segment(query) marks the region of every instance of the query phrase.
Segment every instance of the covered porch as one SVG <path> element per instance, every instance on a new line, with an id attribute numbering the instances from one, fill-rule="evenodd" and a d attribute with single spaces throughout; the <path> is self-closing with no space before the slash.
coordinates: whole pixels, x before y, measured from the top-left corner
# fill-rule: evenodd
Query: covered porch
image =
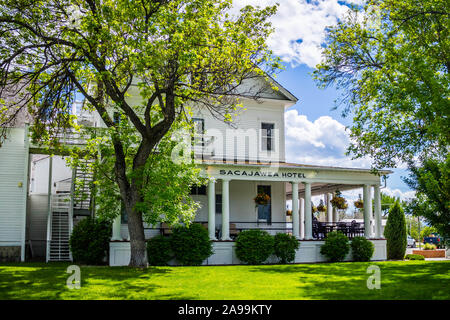
<path id="1" fill-rule="evenodd" d="M 211 178 L 207 190 L 207 224 L 211 240 L 228 241 L 232 240 L 240 231 L 250 229 L 263 229 L 271 233 L 283 232 L 291 234 L 300 240 L 323 240 L 329 232 L 339 230 L 351 238 L 355 236 L 364 236 L 369 239 L 382 239 L 381 211 L 380 174 L 389 174 L 388 170 L 376 175 L 367 170 L 325 167 L 309 167 L 293 164 L 282 164 L 278 167 L 274 168 L 262 165 L 232 166 L 208 166 L 205 170 Z M 362 224 L 355 222 L 344 222 L 339 220 L 339 210 L 332 206 L 331 201 L 333 194 L 336 190 L 344 191 L 363 188 L 363 195 L 364 207 L 363 212 L 364 220 Z M 254 210 L 248 207 L 249 198 L 253 198 L 261 190 L 269 190 L 271 198 L 269 218 L 261 219 L 261 206 L 256 205 Z M 326 221 L 318 221 L 314 216 L 312 210 L 312 196 L 321 196 L 326 206 Z M 287 200 L 292 200 L 292 219 L 288 221 L 285 212 Z M 217 217 L 217 189 L 220 189 L 221 213 L 220 221 L 216 221 Z M 247 188 L 243 188 L 235 195 L 229 185 L 237 186 L 248 183 Z M 247 191 L 247 197 L 242 198 Z M 282 194 L 276 193 L 280 189 Z M 236 211 L 236 204 L 240 205 Z"/>
<path id="2" fill-rule="evenodd" d="M 256 163 L 221 163 L 203 164 L 203 174 L 210 178 L 208 185 L 191 196 L 202 205 L 194 222 L 203 224 L 208 230 L 209 236 L 213 242 L 214 254 L 203 263 L 208 265 L 229 264 L 240 264 L 234 252 L 236 236 L 244 230 L 263 229 L 273 235 L 280 232 L 291 234 L 301 243 L 295 258 L 296 263 L 326 261 L 319 252 L 327 234 L 332 231 L 339 230 L 351 238 L 355 236 L 363 236 L 371 240 L 375 246 L 375 252 L 372 260 L 386 260 L 386 240 L 382 238 L 381 213 L 380 176 L 391 172 L 385 171 L 374 174 L 369 170 L 310 166 L 282 163 L 276 165 Z M 363 188 L 364 223 L 340 222 L 338 210 L 332 208 L 331 201 L 333 193 L 337 190 L 343 191 Z M 119 241 L 125 238 L 126 224 L 121 226 L 119 218 L 114 225 L 111 246 L 110 259 L 111 266 L 126 264 L 129 257 L 129 241 Z M 325 218 L 319 221 L 314 218 L 311 202 L 312 196 L 322 196 L 327 207 Z M 270 193 L 269 214 L 265 214 L 255 203 L 254 198 L 261 190 Z M 147 228 L 148 237 L 158 234 L 171 234 L 170 226 L 162 224 Z M 286 202 L 292 200 L 292 215 L 290 219 L 286 216 Z M 269 258 L 268 263 L 275 262 L 274 258 Z M 346 260 L 352 259 L 350 253 Z"/>

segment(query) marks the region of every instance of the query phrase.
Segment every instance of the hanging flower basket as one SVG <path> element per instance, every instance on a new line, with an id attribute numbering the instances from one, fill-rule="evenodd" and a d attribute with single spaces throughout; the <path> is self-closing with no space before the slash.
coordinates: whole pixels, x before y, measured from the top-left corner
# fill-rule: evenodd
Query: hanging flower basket
<path id="1" fill-rule="evenodd" d="M 286 213 L 287 216 L 292 216 L 292 210 L 287 210 Z"/>
<path id="2" fill-rule="evenodd" d="M 318 212 L 318 208 L 316 206 L 312 205 L 312 212 L 314 213 Z"/>
<path id="3" fill-rule="evenodd" d="M 320 202 L 318 206 L 317 205 L 317 210 L 320 212 L 326 212 L 327 208 L 324 204 L 322 200 L 320 200 Z"/>
<path id="4" fill-rule="evenodd" d="M 335 193 L 335 194 L 331 200 L 331 204 L 338 209 L 347 209 L 348 207 L 347 201 L 342 196 L 341 192 L 338 189 Z"/>
<path id="5" fill-rule="evenodd" d="M 255 203 L 258 205 L 267 205 L 270 200 L 270 196 L 264 193 L 259 193 L 254 199 Z"/>
<path id="6" fill-rule="evenodd" d="M 363 209 L 364 208 L 364 204 L 362 198 L 361 200 L 361 195 L 359 195 L 359 199 L 354 202 L 354 206 L 359 209 Z"/>

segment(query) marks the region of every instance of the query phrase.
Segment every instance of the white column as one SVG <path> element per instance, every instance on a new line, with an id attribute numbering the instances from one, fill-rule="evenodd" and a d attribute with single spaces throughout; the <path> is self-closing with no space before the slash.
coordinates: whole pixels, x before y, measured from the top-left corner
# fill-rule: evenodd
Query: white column
<path id="1" fill-rule="evenodd" d="M 209 238 L 212 240 L 216 240 L 215 231 L 215 181 L 211 179 L 208 183 L 208 228 Z"/>
<path id="2" fill-rule="evenodd" d="M 312 224 L 311 193 L 311 183 L 307 182 L 304 183 L 305 187 L 304 211 L 305 215 L 305 239 L 308 240 L 312 239 Z"/>
<path id="3" fill-rule="evenodd" d="M 293 236 L 298 239 L 299 239 L 300 234 L 299 233 L 299 211 L 298 190 L 298 182 L 291 182 L 292 184 L 292 216 L 293 232 Z"/>
<path id="4" fill-rule="evenodd" d="M 221 239 L 224 240 L 231 240 L 231 239 L 229 235 L 229 180 L 222 179 L 222 235 Z"/>
<path id="5" fill-rule="evenodd" d="M 327 221 L 329 222 L 333 222 L 332 204 L 331 203 L 332 195 L 331 193 L 327 193 Z"/>
<path id="6" fill-rule="evenodd" d="M 333 207 L 332 210 L 333 217 L 333 221 L 331 222 L 338 222 L 339 220 L 338 212 L 336 207 Z"/>
<path id="7" fill-rule="evenodd" d="M 305 235 L 305 203 L 304 198 L 300 198 L 300 205 L 299 203 L 300 210 L 299 223 L 300 227 L 300 231 L 299 235 L 301 239 L 304 239 Z"/>
<path id="8" fill-rule="evenodd" d="M 375 184 L 374 189 L 374 202 L 375 222 L 376 226 L 375 237 L 380 239 L 383 235 L 382 234 L 382 229 L 381 208 L 381 201 L 380 186 Z"/>
<path id="9" fill-rule="evenodd" d="M 122 240 L 121 233 L 121 216 L 120 214 L 114 219 L 112 229 L 112 236 L 111 240 Z"/>
<path id="10" fill-rule="evenodd" d="M 364 213 L 364 219 L 365 237 L 370 239 L 371 235 L 371 228 L 370 223 L 372 212 L 372 208 L 370 190 L 370 185 L 364 185 L 363 192 Z"/>

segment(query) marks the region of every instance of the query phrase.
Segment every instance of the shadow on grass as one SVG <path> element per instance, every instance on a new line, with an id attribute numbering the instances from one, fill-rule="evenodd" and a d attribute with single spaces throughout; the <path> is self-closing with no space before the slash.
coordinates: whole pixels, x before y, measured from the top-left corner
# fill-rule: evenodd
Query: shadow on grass
<path id="1" fill-rule="evenodd" d="M 298 281 L 298 288 L 303 298 L 318 299 L 436 299 L 450 299 L 450 262 L 430 263 L 420 263 L 399 261 L 395 262 L 388 262 L 332 263 L 300 265 L 252 266 L 248 271 L 269 274 L 278 274 L 286 277 L 292 277 Z M 367 285 L 368 279 L 373 273 L 368 273 L 367 268 L 372 265 L 377 265 L 380 269 L 381 289 L 369 289 Z"/>
<path id="2" fill-rule="evenodd" d="M 145 269 L 122 267 L 113 268 L 100 266 L 80 266 L 81 272 L 81 289 L 69 289 L 66 284 L 70 274 L 66 272 L 69 263 L 32 263 L 30 264 L 8 264 L 0 265 L 0 299 L 41 299 L 45 300 L 62 299 L 158 299 L 154 292 L 162 286 L 152 283 L 153 277 L 163 277 L 171 272 L 170 268 L 152 267 Z M 189 299 L 189 297 L 182 295 L 174 295 L 171 299 Z"/>

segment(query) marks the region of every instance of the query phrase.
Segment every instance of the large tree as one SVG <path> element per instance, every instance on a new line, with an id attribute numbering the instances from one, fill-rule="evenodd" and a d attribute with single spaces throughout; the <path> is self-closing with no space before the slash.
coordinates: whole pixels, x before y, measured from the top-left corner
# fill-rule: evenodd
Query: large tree
<path id="1" fill-rule="evenodd" d="M 351 144 L 348 151 L 356 157 L 371 156 L 374 160 L 374 167 L 395 167 L 399 160 L 408 163 L 448 152 L 450 132 L 450 104 L 449 95 L 450 41 L 449 26 L 450 6 L 448 0 L 368 0 L 364 7 L 354 7 L 344 19 L 336 25 L 328 29 L 323 62 L 318 65 L 314 75 L 320 86 L 334 85 L 342 91 L 342 95 L 338 102 L 338 106 L 343 106 L 343 115 L 353 115 L 353 124 L 351 128 Z"/>
<path id="2" fill-rule="evenodd" d="M 448 154 L 446 159 L 426 159 L 421 167 L 413 167 L 409 176 L 406 181 L 410 187 L 416 190 L 416 198 L 411 201 L 407 206 L 407 210 L 416 216 L 424 217 L 429 224 L 437 229 L 440 235 L 444 237 L 447 243 L 450 243 L 450 157 Z"/>
<path id="3" fill-rule="evenodd" d="M 262 9 L 247 6 L 236 15 L 230 15 L 231 0 L 140 0 L 0 0 L 0 97 L 7 91 L 12 95 L 16 93 L 14 101 L 3 109 L 2 128 L 14 123 L 14 115 L 25 107 L 34 116 L 33 137 L 55 148 L 59 146 L 55 135 L 68 128 L 76 127 L 73 116 L 68 112 L 74 99 L 74 92 L 78 91 L 87 99 L 86 107 L 97 112 L 108 129 L 109 141 L 114 151 L 114 181 L 117 185 L 127 213 L 131 247 L 131 266 L 146 266 L 142 203 L 145 196 L 142 184 L 149 158 L 162 138 L 166 136 L 176 120 L 186 121 L 190 114 L 192 105 L 208 110 L 215 116 L 228 121 L 240 106 L 239 97 L 258 98 L 262 91 L 242 84 L 256 77 L 264 77 L 279 67 L 278 60 L 273 58 L 265 42 L 272 29 L 267 19 L 277 10 L 275 6 Z M 128 161 L 121 129 L 113 117 L 114 111 L 122 115 L 138 134 L 132 159 Z M 137 86 L 141 99 L 129 99 L 129 92 Z"/>
<path id="4" fill-rule="evenodd" d="M 389 167 L 396 167 L 399 162 L 406 163 L 413 175 L 410 186 L 416 188 L 418 197 L 413 203 L 417 215 L 421 211 L 428 217 L 427 221 L 439 228 L 447 218 L 447 226 L 440 230 L 448 229 L 448 207 L 444 207 L 450 200 L 448 192 L 442 192 L 449 184 L 436 176 L 436 165 L 445 168 L 448 157 L 450 132 L 450 80 L 449 76 L 450 62 L 450 37 L 449 30 L 450 4 L 448 0 L 368 0 L 364 6 L 352 8 L 348 16 L 335 26 L 328 28 L 323 62 L 317 66 L 314 76 L 320 86 L 334 85 L 343 91 L 337 105 L 342 107 L 344 117 L 352 114 L 351 141 L 348 152 L 357 158 L 367 156 L 374 159 L 374 168 Z M 422 179 L 428 176 L 433 176 L 433 180 L 426 182 Z M 435 166 L 428 165 L 430 160 Z"/>

